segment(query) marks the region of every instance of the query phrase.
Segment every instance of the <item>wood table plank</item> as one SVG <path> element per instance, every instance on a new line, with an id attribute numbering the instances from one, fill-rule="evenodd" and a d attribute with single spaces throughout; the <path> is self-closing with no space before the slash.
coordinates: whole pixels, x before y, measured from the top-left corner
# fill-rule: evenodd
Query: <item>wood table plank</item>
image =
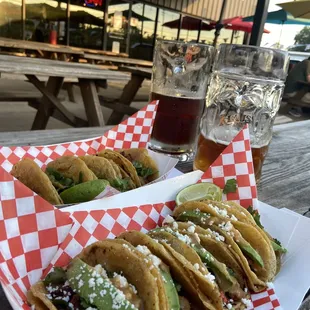
<path id="1" fill-rule="evenodd" d="M 12 39 L 0 37 L 0 48 L 21 49 L 39 51 L 51 52 L 69 54 L 78 55 L 82 56 L 84 53 L 82 49 L 79 49 L 72 47 L 61 45 L 56 45 L 45 43 L 37 42 L 22 40 Z"/>
<path id="2" fill-rule="evenodd" d="M 122 72 L 103 69 L 100 65 L 74 63 L 52 60 L 33 58 L 21 57 L 5 55 L 0 55 L 0 72 L 16 74 L 25 74 L 47 76 L 54 76 L 70 78 L 99 79 L 118 80 L 130 80 L 130 75 Z"/>
<path id="3" fill-rule="evenodd" d="M 149 61 L 125 57 L 121 57 L 102 55 L 86 53 L 85 53 L 83 57 L 81 57 L 87 60 L 93 60 L 103 62 L 110 62 L 113 64 L 120 64 L 145 67 L 152 67 L 153 63 Z"/>

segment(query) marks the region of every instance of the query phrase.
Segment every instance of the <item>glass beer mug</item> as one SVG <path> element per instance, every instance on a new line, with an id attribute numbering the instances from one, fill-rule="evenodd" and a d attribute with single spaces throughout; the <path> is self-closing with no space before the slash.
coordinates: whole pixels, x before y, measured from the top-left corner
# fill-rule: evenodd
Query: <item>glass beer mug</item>
<path id="1" fill-rule="evenodd" d="M 243 127 L 248 123 L 249 127 L 254 168 L 256 181 L 260 182 L 262 167 L 272 136 L 272 128 L 281 100 L 289 62 L 288 54 L 284 51 L 252 46 L 222 44 L 219 48 L 214 65 L 211 79 L 206 99 L 206 108 L 200 124 L 200 132 L 194 164 L 194 169 L 207 170 L 208 168 Z"/>
<path id="2" fill-rule="evenodd" d="M 150 142 L 149 146 L 152 150 L 170 155 L 178 158 L 183 161 L 193 158 L 199 127 L 200 120 L 205 106 L 205 97 L 207 85 L 210 77 L 211 65 L 214 58 L 214 47 L 202 44 L 185 43 L 174 41 L 157 41 L 155 49 L 152 80 L 151 88 L 150 101 L 157 100 L 159 101 L 156 117 L 154 123 Z"/>

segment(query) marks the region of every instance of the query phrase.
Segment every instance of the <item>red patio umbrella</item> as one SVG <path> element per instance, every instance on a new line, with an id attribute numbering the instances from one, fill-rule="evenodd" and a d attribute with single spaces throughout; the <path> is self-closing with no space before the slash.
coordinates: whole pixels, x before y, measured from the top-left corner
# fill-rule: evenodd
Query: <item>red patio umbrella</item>
<path id="1" fill-rule="evenodd" d="M 181 29 L 190 30 L 199 30 L 200 28 L 200 20 L 198 19 L 187 16 L 184 16 L 182 20 L 182 25 Z M 179 19 L 177 19 L 164 23 L 162 26 L 168 27 L 172 29 L 178 29 L 179 27 Z M 208 24 L 204 22 L 203 21 L 201 30 L 213 30 L 214 28 Z"/>
<path id="2" fill-rule="evenodd" d="M 241 31 L 250 33 L 252 31 L 253 23 L 254 22 L 246 22 L 242 20 L 242 16 L 238 16 L 236 17 L 225 19 L 222 21 L 222 25 L 223 23 L 225 29 L 228 29 L 236 31 Z M 271 32 L 266 29 L 264 29 L 264 33 L 269 33 Z M 208 26 L 213 26 L 215 29 L 215 23 L 212 23 Z"/>

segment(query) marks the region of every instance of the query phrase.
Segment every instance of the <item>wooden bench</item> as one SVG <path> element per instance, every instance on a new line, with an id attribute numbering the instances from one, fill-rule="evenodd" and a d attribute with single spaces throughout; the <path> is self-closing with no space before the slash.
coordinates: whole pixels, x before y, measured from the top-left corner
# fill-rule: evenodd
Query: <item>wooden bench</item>
<path id="1" fill-rule="evenodd" d="M 0 72 L 25 75 L 29 81 L 33 84 L 42 95 L 42 99 L 37 103 L 32 100 L 31 104 L 38 109 L 32 128 L 33 129 L 45 129 L 48 121 L 50 117 L 56 114 L 61 115 L 61 118 L 66 120 L 66 122 L 72 126 L 104 126 L 104 121 L 96 84 L 108 80 L 127 81 L 131 78 L 128 74 L 121 72 L 102 69 L 99 65 L 83 64 L 42 59 L 4 55 L 0 55 Z M 63 85 L 65 78 L 71 78 L 76 79 L 80 88 L 87 118 L 87 124 L 70 112 L 60 101 L 58 97 L 60 91 Z M 47 76 L 48 80 L 46 84 L 39 80 L 38 76 Z"/>

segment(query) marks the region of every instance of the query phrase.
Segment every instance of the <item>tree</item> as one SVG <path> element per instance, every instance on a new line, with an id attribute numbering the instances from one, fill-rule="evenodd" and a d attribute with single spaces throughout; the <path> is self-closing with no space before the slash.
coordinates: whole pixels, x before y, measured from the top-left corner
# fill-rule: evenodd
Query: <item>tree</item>
<path id="1" fill-rule="evenodd" d="M 310 27 L 306 27 L 306 26 L 297 34 L 296 35 L 294 39 L 295 39 L 295 44 L 310 44 Z"/>

